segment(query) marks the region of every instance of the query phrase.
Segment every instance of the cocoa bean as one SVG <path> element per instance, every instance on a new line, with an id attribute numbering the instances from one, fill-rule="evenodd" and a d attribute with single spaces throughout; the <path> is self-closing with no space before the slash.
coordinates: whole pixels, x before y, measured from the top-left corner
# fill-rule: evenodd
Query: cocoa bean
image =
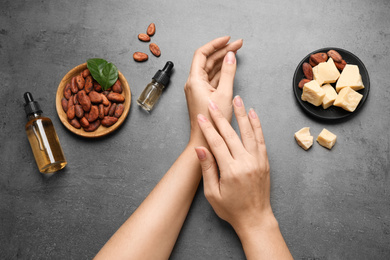
<path id="1" fill-rule="evenodd" d="M 123 95 L 122 97 L 122 95 L 117 93 L 112 92 L 107 95 L 107 99 L 111 101 L 116 103 L 120 103 L 124 102 L 125 99 Z"/>
<path id="2" fill-rule="evenodd" d="M 88 95 L 92 103 L 101 103 L 102 101 L 102 95 L 99 93 L 95 91 L 91 91 Z"/>
<path id="3" fill-rule="evenodd" d="M 162 54 L 161 53 L 160 49 L 157 44 L 153 43 L 152 42 L 149 46 L 149 48 L 153 55 L 156 55 L 154 56 L 158 57 Z"/>
<path id="4" fill-rule="evenodd" d="M 155 25 L 156 24 L 152 23 L 148 26 L 147 31 L 147 35 L 152 36 L 154 35 L 156 30 Z"/>
<path id="5" fill-rule="evenodd" d="M 138 62 L 142 62 L 148 60 L 148 55 L 142 52 L 135 52 L 133 55 L 133 59 Z"/>
<path id="6" fill-rule="evenodd" d="M 77 118 L 73 118 L 72 120 L 69 120 L 69 123 L 74 127 L 78 129 L 82 128 L 81 127 L 80 123 Z"/>
<path id="7" fill-rule="evenodd" d="M 114 114 L 114 117 L 119 118 L 122 114 L 124 110 L 124 105 L 122 104 L 118 104 L 116 107 Z"/>
<path id="8" fill-rule="evenodd" d="M 81 105 L 77 104 L 76 106 L 75 104 L 75 114 L 77 118 L 81 118 L 84 117 L 84 111 Z"/>
<path id="9" fill-rule="evenodd" d="M 64 111 L 66 113 L 68 109 L 68 101 L 64 96 L 61 100 L 61 104 Z"/>
<path id="10" fill-rule="evenodd" d="M 100 120 L 97 120 L 95 121 L 91 123 L 90 123 L 88 127 L 84 128 L 84 131 L 88 132 L 92 132 L 96 130 L 100 125 Z"/>
<path id="11" fill-rule="evenodd" d="M 141 41 L 145 42 L 149 42 L 150 40 L 150 36 L 146 34 L 142 33 L 138 35 L 138 39 Z"/>
<path id="12" fill-rule="evenodd" d="M 98 119 L 99 113 L 99 111 L 98 106 L 94 105 L 92 105 L 88 115 L 87 119 L 89 122 L 93 122 Z"/>
<path id="13" fill-rule="evenodd" d="M 76 77 L 76 81 L 78 89 L 81 90 L 84 88 L 85 83 L 85 79 L 80 75 L 79 75 L 77 76 Z"/>
<path id="14" fill-rule="evenodd" d="M 93 90 L 93 80 L 92 76 L 88 75 L 90 76 L 87 76 L 85 80 L 85 84 L 84 88 L 86 93 L 88 94 L 89 93 Z"/>
<path id="15" fill-rule="evenodd" d="M 105 116 L 101 122 L 102 125 L 106 127 L 109 127 L 116 123 L 118 120 L 119 119 L 115 117 Z"/>

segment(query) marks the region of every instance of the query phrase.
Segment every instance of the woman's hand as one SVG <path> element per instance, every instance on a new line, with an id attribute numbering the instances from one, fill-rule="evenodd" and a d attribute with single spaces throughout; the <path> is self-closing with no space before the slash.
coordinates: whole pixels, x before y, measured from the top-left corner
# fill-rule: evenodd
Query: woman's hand
<path id="1" fill-rule="evenodd" d="M 247 116 L 241 97 L 236 96 L 233 101 L 234 110 L 241 134 L 241 141 L 216 103 L 210 100 L 208 106 L 211 117 L 215 124 L 216 130 L 211 122 L 204 115 L 198 114 L 198 122 L 201 129 L 213 154 L 206 147 L 199 147 L 195 148 L 202 170 L 204 185 L 204 193 L 217 215 L 231 224 L 241 240 L 247 259 L 292 259 L 291 255 L 281 233 L 277 222 L 273 214 L 270 203 L 270 169 L 260 121 L 254 110 L 250 109 Z"/>
<path id="2" fill-rule="evenodd" d="M 239 40 L 228 44 L 230 37 L 226 36 L 213 40 L 195 51 L 188 79 L 184 88 L 186 96 L 191 125 L 191 135 L 202 136 L 197 123 L 197 115 L 201 113 L 210 119 L 207 107 L 210 99 L 219 105 L 225 117 L 230 121 L 232 116 L 232 110 L 231 103 L 233 92 L 233 83 L 236 70 L 236 63 L 235 52 L 242 47 L 243 41 Z"/>
<path id="3" fill-rule="evenodd" d="M 202 115 L 198 116 L 199 125 L 210 147 L 212 154 L 205 147 L 197 147 L 196 151 L 202 167 L 205 195 L 219 217 L 227 221 L 236 229 L 250 228 L 257 227 L 265 221 L 273 217 L 270 201 L 270 169 L 260 121 L 254 110 L 252 108 L 247 115 L 242 99 L 238 96 L 233 99 L 234 110 L 238 123 L 241 135 L 242 142 L 230 124 L 216 104 L 211 100 L 209 104 L 209 110 L 211 117 L 215 124 L 218 132 L 207 118 Z M 218 172 L 218 168 L 220 172 L 220 178 Z"/>

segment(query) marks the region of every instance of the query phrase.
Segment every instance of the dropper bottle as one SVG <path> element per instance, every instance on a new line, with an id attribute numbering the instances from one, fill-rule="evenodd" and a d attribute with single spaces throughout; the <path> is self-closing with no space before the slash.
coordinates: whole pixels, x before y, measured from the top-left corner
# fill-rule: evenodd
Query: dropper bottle
<path id="1" fill-rule="evenodd" d="M 32 94 L 27 91 L 24 95 L 25 102 L 24 107 L 28 120 L 25 129 L 34 155 L 38 168 L 41 173 L 52 173 L 63 169 L 67 163 L 57 135 L 51 120 L 48 118 L 42 116 L 42 111 L 37 101 L 34 101 Z"/>
<path id="2" fill-rule="evenodd" d="M 161 95 L 164 88 L 169 84 L 171 72 L 174 66 L 173 62 L 168 61 L 162 70 L 158 70 L 152 79 L 152 80 L 145 88 L 137 100 L 137 104 L 147 111 L 151 111 Z"/>

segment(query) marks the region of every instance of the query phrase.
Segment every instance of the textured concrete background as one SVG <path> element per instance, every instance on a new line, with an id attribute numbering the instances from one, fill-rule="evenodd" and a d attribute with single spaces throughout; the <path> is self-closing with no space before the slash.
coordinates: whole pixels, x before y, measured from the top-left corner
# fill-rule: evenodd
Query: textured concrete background
<path id="1" fill-rule="evenodd" d="M 87 1 L 42 1 L 0 0 L 0 107 L 2 111 L 0 115 L 0 259 L 90 259 L 139 205 L 182 151 L 189 137 L 188 117 L 183 87 L 187 78 L 194 50 L 217 36 L 231 35 L 233 39 L 244 38 L 244 47 L 238 52 L 238 69 L 235 84 L 235 94 L 241 95 L 248 107 L 254 107 L 261 117 L 271 165 L 272 183 L 272 205 L 289 248 L 296 259 L 390 259 L 390 159 L 389 155 L 390 101 L 390 4 L 389 0 L 367 1 L 303 1 L 222 1 Z M 61 124 L 55 110 L 55 95 L 60 80 L 72 68 L 94 57 L 104 58 L 116 64 L 129 82 L 132 93 L 131 111 L 126 121 L 112 136 L 89 141 L 74 135 Z M 317 49 L 331 46 L 347 49 L 358 56 L 367 67 L 371 81 L 371 91 L 363 109 L 349 120 L 335 124 L 316 121 L 306 116 L 295 102 L 292 87 L 292 76 L 297 65 L 306 54 Z M 215 215 L 205 198 L 201 185 L 170 259 L 245 259 L 239 240 L 230 226 Z M 38 172 L 24 129 L 26 121 L 22 99 L 24 91 L 30 91 L 40 103 L 46 115 L 53 120 L 68 162 L 64 170 L 50 177 L 44 176 Z M 152 113 L 148 115 L 136 105 L 135 100 L 154 74 L 169 60 L 175 62 L 175 71 L 170 84 Z M 324 127 L 338 135 L 337 145 L 330 151 L 316 144 L 308 151 L 301 150 L 293 138 L 294 131 L 309 125 L 313 135 L 317 136 Z M 152 40 L 160 46 L 163 54 L 158 58 L 151 56 L 147 62 L 139 64 L 131 60 L 134 51 L 148 51 L 148 44 L 138 41 L 137 37 L 153 21 L 158 29 Z"/>

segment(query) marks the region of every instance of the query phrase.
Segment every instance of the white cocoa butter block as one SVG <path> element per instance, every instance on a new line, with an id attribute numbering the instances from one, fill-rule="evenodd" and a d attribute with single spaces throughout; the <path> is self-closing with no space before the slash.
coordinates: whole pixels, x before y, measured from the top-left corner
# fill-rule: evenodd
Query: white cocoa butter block
<path id="1" fill-rule="evenodd" d="M 316 80 L 320 86 L 327 83 L 335 83 L 340 76 L 340 73 L 335 64 L 332 58 L 329 58 L 327 62 L 319 63 L 317 66 L 313 67 L 313 76 L 314 80 Z"/>
<path id="2" fill-rule="evenodd" d="M 344 68 L 336 84 L 336 91 L 338 92 L 342 89 L 346 87 L 350 87 L 352 89 L 356 91 L 362 89 L 364 89 L 364 86 L 362 80 L 361 74 L 360 74 L 358 66 L 356 65 L 347 64 Z"/>
<path id="3" fill-rule="evenodd" d="M 326 109 L 333 105 L 333 104 L 337 97 L 337 93 L 333 86 L 329 84 L 326 84 L 320 87 L 325 91 L 325 97 L 323 98 L 322 105 L 323 108 Z"/>
<path id="4" fill-rule="evenodd" d="M 356 111 L 355 110 L 361 100 L 363 96 L 349 87 L 346 87 L 341 89 L 336 99 L 333 104 L 335 106 L 341 107 L 346 110 L 350 112 Z"/>
<path id="5" fill-rule="evenodd" d="M 322 104 L 323 99 L 325 95 L 325 91 L 321 88 L 317 81 L 313 80 L 305 84 L 304 85 L 303 90 L 301 98 L 304 101 L 306 101 L 316 106 L 318 106 Z"/>
<path id="6" fill-rule="evenodd" d="M 320 145 L 329 149 L 331 149 L 334 145 L 336 141 L 337 137 L 337 136 L 326 129 L 324 128 L 319 135 L 316 140 Z"/>
<path id="7" fill-rule="evenodd" d="M 294 136 L 299 146 L 300 146 L 305 150 L 307 150 L 312 146 L 313 142 L 313 136 L 310 135 L 310 128 L 308 127 L 304 127 L 295 133 Z"/>

